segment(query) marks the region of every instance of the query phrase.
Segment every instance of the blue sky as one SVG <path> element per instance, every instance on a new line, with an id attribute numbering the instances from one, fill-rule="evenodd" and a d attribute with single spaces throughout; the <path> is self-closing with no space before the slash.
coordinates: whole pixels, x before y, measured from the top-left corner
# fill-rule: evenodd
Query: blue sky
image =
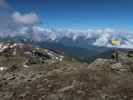
<path id="1" fill-rule="evenodd" d="M 74 40 L 79 38 L 77 37 L 84 37 L 84 39 L 96 39 L 90 44 L 98 46 L 106 46 L 111 47 L 110 40 L 114 39 L 112 37 L 114 36 L 118 38 L 118 39 L 122 41 L 121 47 L 126 48 L 133 48 L 133 0 L 0 0 L 0 37 L 13 36 L 11 37 L 18 36 L 24 36 L 32 39 L 38 41 L 46 40 L 49 39 L 53 41 L 62 38 L 67 37 L 72 39 Z"/>
<path id="2" fill-rule="evenodd" d="M 45 27 L 62 28 L 66 28 L 77 29 L 82 30 L 92 28 L 112 28 L 120 30 L 131 31 L 133 31 L 132 24 L 133 26 L 133 0 L 7 0 L 7 1 L 10 6 L 14 11 L 18 11 L 23 13 L 34 12 L 38 14 L 40 16 L 42 23 Z"/>

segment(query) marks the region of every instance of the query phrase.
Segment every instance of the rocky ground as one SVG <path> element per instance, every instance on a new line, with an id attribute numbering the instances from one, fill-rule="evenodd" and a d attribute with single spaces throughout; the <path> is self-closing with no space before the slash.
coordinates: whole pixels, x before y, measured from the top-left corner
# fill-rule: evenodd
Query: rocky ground
<path id="1" fill-rule="evenodd" d="M 126 53 L 120 52 L 120 56 L 119 63 L 111 59 L 99 59 L 95 60 L 92 64 L 81 63 L 75 60 L 68 57 L 65 57 L 52 51 L 46 49 L 34 48 L 30 46 L 20 45 L 15 45 L 14 47 L 12 43 L 12 45 L 4 47 L 5 49 L 1 45 L 0 62 L 0 100 L 133 100 L 133 57 L 129 57 Z"/>

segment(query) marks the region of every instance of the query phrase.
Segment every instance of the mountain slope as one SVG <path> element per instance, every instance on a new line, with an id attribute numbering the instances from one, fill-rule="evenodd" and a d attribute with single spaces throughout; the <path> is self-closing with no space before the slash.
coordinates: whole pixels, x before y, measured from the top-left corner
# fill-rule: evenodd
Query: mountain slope
<path id="1" fill-rule="evenodd" d="M 0 97 L 3 100 L 100 100 L 129 100 L 133 99 L 133 91 L 132 93 L 133 87 L 132 85 L 133 81 L 133 57 L 128 57 L 126 53 L 122 51 L 119 52 L 120 61 L 116 62 L 115 60 L 109 59 L 96 59 L 93 63 L 89 64 L 84 64 L 70 58 L 54 52 L 48 49 L 44 49 L 25 44 L 12 44 L 2 43 L 0 46 L 0 52 L 1 50 L 0 57 Z M 59 59 L 61 56 L 62 60 Z"/>

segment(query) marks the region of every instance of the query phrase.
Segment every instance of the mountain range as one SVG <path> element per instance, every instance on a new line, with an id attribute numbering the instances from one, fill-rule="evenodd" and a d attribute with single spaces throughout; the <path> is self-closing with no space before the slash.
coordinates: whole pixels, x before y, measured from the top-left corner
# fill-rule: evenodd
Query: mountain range
<path id="1" fill-rule="evenodd" d="M 91 41 L 93 41 L 93 39 L 91 40 L 85 40 L 85 39 L 81 37 L 75 40 L 74 40 L 70 38 L 65 37 L 60 39 L 61 40 L 55 41 L 56 40 L 51 41 L 53 40 L 41 41 L 35 41 L 29 38 L 22 36 L 17 36 L 13 37 L 7 36 L 9 37 L 1 38 L 0 37 L 0 41 L 3 42 L 11 42 L 22 43 L 26 43 L 38 46 L 44 48 L 46 48 L 56 51 L 60 53 L 64 53 L 64 54 L 72 57 L 80 61 L 89 63 L 93 61 L 97 58 L 107 58 L 111 57 L 112 51 L 114 49 L 106 47 L 101 47 L 95 46 L 91 44 Z M 90 45 L 89 43 L 90 41 Z"/>

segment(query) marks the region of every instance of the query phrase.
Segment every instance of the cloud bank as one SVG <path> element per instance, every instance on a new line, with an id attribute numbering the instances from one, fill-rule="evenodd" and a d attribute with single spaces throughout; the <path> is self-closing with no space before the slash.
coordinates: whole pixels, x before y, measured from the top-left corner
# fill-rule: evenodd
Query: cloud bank
<path id="1" fill-rule="evenodd" d="M 6 18 L 7 17 L 3 17 L 4 21 L 5 24 L 0 24 L 0 37 L 4 37 L 11 36 L 9 37 L 21 36 L 26 37 L 34 41 L 59 41 L 63 39 L 64 38 L 73 39 L 71 40 L 75 41 L 80 38 L 81 38 L 89 43 L 87 44 L 96 45 L 94 46 L 109 47 L 113 47 L 112 43 L 111 45 L 111 40 L 112 40 L 116 39 L 121 41 L 121 45 L 115 47 L 129 48 L 133 48 L 133 36 L 131 33 L 125 32 L 119 32 L 115 30 L 109 28 L 103 29 L 89 29 L 85 31 L 74 30 L 70 29 L 47 29 L 39 25 L 40 20 L 39 16 L 35 13 L 31 12 L 29 13 L 25 13 L 23 14 L 19 12 L 15 12 L 11 14 Z M 3 21 L 1 20 L 0 20 L 1 23 Z"/>
<path id="2" fill-rule="evenodd" d="M 39 22 L 39 18 L 36 13 L 35 13 L 21 14 L 20 12 L 16 12 L 12 14 L 12 19 L 17 23 L 25 25 L 31 25 L 35 24 Z"/>

